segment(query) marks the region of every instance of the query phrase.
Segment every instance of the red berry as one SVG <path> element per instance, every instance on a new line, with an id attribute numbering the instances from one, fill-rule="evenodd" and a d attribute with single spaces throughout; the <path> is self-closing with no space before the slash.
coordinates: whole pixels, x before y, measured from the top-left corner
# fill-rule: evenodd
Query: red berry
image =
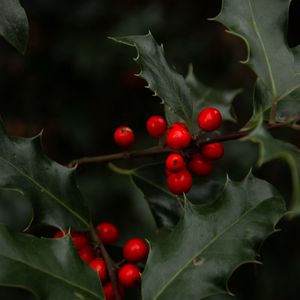
<path id="1" fill-rule="evenodd" d="M 208 144 L 204 146 L 203 145 L 202 152 L 203 156 L 208 159 L 212 159 L 213 160 L 222 158 L 222 157 L 224 153 L 224 149 L 222 144 L 217 142 L 215 143 Z"/>
<path id="2" fill-rule="evenodd" d="M 174 126 L 176 127 L 171 127 L 171 128 L 168 132 L 166 138 L 166 143 L 168 147 L 174 150 L 181 150 L 185 148 L 190 144 L 191 140 L 191 136 L 189 132 L 186 129 L 179 126 Z"/>
<path id="3" fill-rule="evenodd" d="M 163 117 L 154 115 L 156 116 L 152 116 L 147 120 L 146 124 L 146 128 L 148 132 L 150 135 L 151 136 L 155 138 L 161 136 L 165 134 L 167 127 L 167 125 L 165 120 Z"/>
<path id="4" fill-rule="evenodd" d="M 103 244 L 107 245 L 115 243 L 118 240 L 119 236 L 119 232 L 116 226 L 110 223 L 99 223 L 96 228 L 98 232 L 98 235 Z"/>
<path id="5" fill-rule="evenodd" d="M 180 195 L 184 193 L 186 193 L 191 189 L 192 185 L 192 177 L 190 173 L 185 169 L 177 173 L 172 174 L 168 177 L 167 181 L 167 185 L 170 191 L 175 194 Z"/>
<path id="6" fill-rule="evenodd" d="M 106 300 L 115 300 L 114 288 L 113 287 L 112 282 L 108 281 L 110 282 L 105 283 L 103 287 L 103 289 L 105 297 Z M 123 298 L 125 294 L 125 291 L 123 287 L 119 285 L 119 291 L 121 298 Z"/>
<path id="7" fill-rule="evenodd" d="M 117 128 L 114 133 L 114 139 L 117 144 L 122 147 L 126 148 L 130 146 L 134 141 L 135 140 L 135 136 L 133 130 L 128 127 L 124 126 L 120 126 L 122 127 Z"/>
<path id="8" fill-rule="evenodd" d="M 166 167 L 169 171 L 173 172 L 177 172 L 185 168 L 185 162 L 183 156 L 177 153 L 171 153 L 166 159 Z"/>
<path id="9" fill-rule="evenodd" d="M 205 176 L 209 175 L 212 171 L 213 166 L 212 165 L 211 161 L 210 161 L 204 157 L 199 153 L 193 153 L 192 158 L 188 165 L 189 168 L 193 173 L 194 174 L 198 176 Z"/>
<path id="10" fill-rule="evenodd" d="M 124 287 L 131 288 L 137 287 L 141 280 L 141 276 L 140 269 L 136 266 L 132 264 L 125 264 L 119 269 L 118 273 L 118 277 L 120 284 L 122 284 Z"/>
<path id="11" fill-rule="evenodd" d="M 99 277 L 102 283 L 106 279 L 107 273 L 107 268 L 106 264 L 103 259 L 99 258 L 96 258 L 90 262 L 89 265 L 97 272 Z"/>
<path id="12" fill-rule="evenodd" d="M 175 122 L 171 124 L 171 128 L 179 127 L 182 128 L 187 129 L 185 124 L 182 122 Z"/>
<path id="13" fill-rule="evenodd" d="M 220 111 L 215 108 L 213 108 L 209 107 L 204 109 L 199 112 L 197 120 L 199 127 L 208 132 L 213 131 L 217 129 L 221 126 L 222 118 Z"/>
<path id="14" fill-rule="evenodd" d="M 165 172 L 167 176 L 167 177 L 171 175 L 172 174 L 174 173 L 172 172 L 166 168 L 165 171 Z"/>
<path id="15" fill-rule="evenodd" d="M 88 240 L 85 234 L 83 233 L 81 233 L 71 230 L 70 234 L 72 238 L 73 242 L 77 249 L 78 250 L 79 250 L 84 247 L 84 246 L 88 244 Z"/>
<path id="16" fill-rule="evenodd" d="M 124 258 L 130 261 L 137 262 L 143 261 L 147 258 L 149 250 L 149 247 L 147 243 L 143 240 L 139 238 L 132 238 L 134 239 L 131 239 L 124 245 L 123 250 L 123 254 Z"/>
<path id="17" fill-rule="evenodd" d="M 61 238 L 65 236 L 65 233 L 61 231 L 57 231 L 54 235 L 54 238 Z"/>
<path id="18" fill-rule="evenodd" d="M 84 260 L 86 263 L 90 263 L 95 257 L 93 249 L 90 245 L 87 245 L 85 246 L 79 250 L 79 255 L 83 261 Z"/>

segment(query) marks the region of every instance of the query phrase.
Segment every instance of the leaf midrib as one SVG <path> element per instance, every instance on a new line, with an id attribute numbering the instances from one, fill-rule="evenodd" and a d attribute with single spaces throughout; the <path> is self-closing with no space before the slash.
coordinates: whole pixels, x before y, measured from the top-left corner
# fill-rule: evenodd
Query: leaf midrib
<path id="1" fill-rule="evenodd" d="M 59 204 L 64 207 L 64 208 L 78 219 L 87 227 L 89 227 L 89 223 L 84 220 L 79 214 L 65 204 L 64 203 L 64 202 L 53 194 L 46 188 L 40 184 L 33 178 L 31 176 L 24 172 L 12 163 L 6 159 L 2 156 L 0 159 L 1 159 L 8 164 L 24 177 L 35 185 L 40 189 L 44 191 L 48 196 L 54 200 Z"/>
<path id="2" fill-rule="evenodd" d="M 251 0 L 247 0 L 249 6 L 252 22 L 254 30 L 256 34 L 261 45 L 262 50 L 264 55 L 267 66 L 267 71 L 268 69 L 269 76 L 271 83 L 272 93 L 273 99 L 275 99 L 277 94 L 277 91 L 275 81 L 273 76 L 272 69 L 267 53 L 261 34 L 260 34 L 256 20 L 251 2 Z"/>
<path id="3" fill-rule="evenodd" d="M 251 209 L 247 211 L 243 214 L 234 222 L 229 226 L 227 227 L 217 235 L 204 247 L 186 263 L 183 267 L 179 269 L 179 271 L 175 273 L 167 283 L 160 289 L 155 297 L 152 298 L 155 300 L 157 300 L 167 288 L 174 280 L 175 278 L 179 276 L 179 274 L 183 272 L 193 261 L 196 258 L 200 255 L 206 250 L 217 240 L 229 230 L 238 223 L 245 217 L 250 213 L 253 211 L 264 202 L 270 200 L 270 198 L 269 198 L 265 200 L 252 207 Z"/>
<path id="4" fill-rule="evenodd" d="M 56 279 L 60 280 L 69 285 L 79 289 L 92 295 L 99 299 L 103 299 L 103 298 L 91 291 L 77 284 L 55 274 L 48 272 L 45 270 L 29 264 L 21 260 L 2 254 L 0 255 L 3 257 L 12 260 L 12 261 L 20 263 L 30 268 L 38 271 Z"/>

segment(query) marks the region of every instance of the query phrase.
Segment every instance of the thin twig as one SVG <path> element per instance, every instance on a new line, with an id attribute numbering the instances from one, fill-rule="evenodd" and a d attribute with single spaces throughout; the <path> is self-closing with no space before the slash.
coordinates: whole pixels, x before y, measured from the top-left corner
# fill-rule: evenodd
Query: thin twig
<path id="1" fill-rule="evenodd" d="M 85 157 L 74 160 L 69 163 L 68 166 L 72 167 L 85 164 L 98 163 L 110 162 L 118 160 L 123 160 L 133 158 L 146 157 L 159 155 L 168 153 L 173 152 L 173 150 L 163 145 L 159 145 L 153 147 L 144 149 L 125 152 L 116 153 L 112 154 L 97 156 Z M 245 131 L 240 131 L 222 135 L 211 137 L 196 141 L 193 147 L 198 148 L 207 144 L 217 142 L 221 142 L 239 139 L 246 136 L 252 132 L 250 129 Z M 290 123 L 273 123 L 267 125 L 266 128 L 269 129 L 292 126 Z"/>
<path id="2" fill-rule="evenodd" d="M 91 239 L 99 250 L 106 264 L 108 272 L 114 291 L 115 296 L 115 300 L 121 300 L 120 291 L 119 293 L 119 288 L 116 271 L 118 267 L 114 261 L 111 258 L 102 242 L 98 236 L 93 226 L 91 226 L 89 231 Z"/>

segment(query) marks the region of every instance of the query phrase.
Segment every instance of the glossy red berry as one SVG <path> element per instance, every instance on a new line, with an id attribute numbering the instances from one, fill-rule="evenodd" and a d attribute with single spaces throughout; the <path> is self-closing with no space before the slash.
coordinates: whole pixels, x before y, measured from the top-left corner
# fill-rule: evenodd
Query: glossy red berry
<path id="1" fill-rule="evenodd" d="M 172 129 L 168 130 L 166 138 L 166 143 L 168 147 L 174 150 L 181 150 L 185 148 L 190 144 L 191 140 L 191 136 L 189 132 L 184 128 L 180 126 L 171 127 L 171 128 Z"/>
<path id="2" fill-rule="evenodd" d="M 189 169 L 193 172 L 192 173 L 198 176 L 205 176 L 209 175 L 212 171 L 213 167 L 211 161 L 210 161 L 204 157 L 199 153 L 193 153 L 192 158 L 188 165 Z"/>
<path id="3" fill-rule="evenodd" d="M 215 143 L 208 144 L 204 146 L 203 145 L 202 151 L 201 151 L 204 157 L 208 159 L 214 160 L 222 158 L 222 157 L 224 153 L 224 149 L 222 144 L 217 142 Z"/>
<path id="4" fill-rule="evenodd" d="M 94 258 L 89 264 L 97 273 L 102 283 L 106 279 L 107 273 L 107 268 L 106 264 L 103 259 L 99 258 Z"/>
<path id="5" fill-rule="evenodd" d="M 148 245 L 143 239 L 137 238 L 133 238 L 126 242 L 123 248 L 123 254 L 124 258 L 130 261 L 135 262 L 140 262 L 146 259 L 148 255 L 149 250 L 149 246 Z"/>
<path id="6" fill-rule="evenodd" d="M 185 168 L 185 162 L 183 156 L 177 153 L 171 153 L 166 159 L 166 163 L 165 161 L 166 167 L 170 172 L 177 172 Z"/>
<path id="7" fill-rule="evenodd" d="M 147 120 L 146 124 L 146 128 L 150 136 L 151 136 L 155 138 L 164 135 L 167 129 L 167 125 L 165 120 L 163 117 L 154 115 L 156 116 L 152 116 Z"/>
<path id="8" fill-rule="evenodd" d="M 197 120 L 199 127 L 208 132 L 213 131 L 217 129 L 221 126 L 222 118 L 220 111 L 218 109 L 211 107 L 203 109 L 199 112 Z"/>
<path id="9" fill-rule="evenodd" d="M 136 266 L 132 264 L 125 264 L 119 269 L 118 274 L 118 278 L 121 285 L 128 288 L 133 288 L 138 286 L 141 280 L 141 276 L 140 269 Z"/>
<path id="10" fill-rule="evenodd" d="M 116 226 L 110 223 L 105 222 L 97 225 L 96 230 L 97 228 L 98 235 L 103 244 L 107 245 L 115 243 L 118 240 L 119 236 L 119 232 Z"/>
<path id="11" fill-rule="evenodd" d="M 118 128 L 117 128 L 114 133 L 114 139 L 116 143 L 120 146 L 124 148 L 126 148 L 133 144 L 133 143 L 135 139 L 135 135 L 132 129 L 126 126 L 122 126 Z"/>
<path id="12" fill-rule="evenodd" d="M 85 234 L 83 233 L 81 233 L 71 230 L 70 234 L 74 244 L 77 249 L 78 250 L 79 250 L 84 247 L 84 246 L 88 244 L 88 240 Z"/>
<path id="13" fill-rule="evenodd" d="M 186 193 L 191 189 L 192 185 L 192 177 L 190 173 L 185 169 L 183 170 L 178 172 L 170 175 L 167 180 L 167 185 L 169 190 L 173 193 L 179 195 Z"/>
<path id="14" fill-rule="evenodd" d="M 79 255 L 83 261 L 84 260 L 86 263 L 90 263 L 95 257 L 93 249 L 90 245 L 85 245 L 84 247 L 79 250 Z"/>
<path id="15" fill-rule="evenodd" d="M 171 128 L 179 127 L 182 128 L 187 129 L 186 125 L 184 124 L 186 123 L 180 122 L 175 122 L 171 124 Z"/>
<path id="16" fill-rule="evenodd" d="M 112 282 L 108 281 L 110 282 L 105 283 L 103 287 L 103 289 L 105 297 L 106 300 L 115 300 L 115 296 L 114 289 L 112 283 Z M 123 298 L 125 294 L 125 291 L 123 287 L 119 285 L 119 291 L 121 298 Z"/>

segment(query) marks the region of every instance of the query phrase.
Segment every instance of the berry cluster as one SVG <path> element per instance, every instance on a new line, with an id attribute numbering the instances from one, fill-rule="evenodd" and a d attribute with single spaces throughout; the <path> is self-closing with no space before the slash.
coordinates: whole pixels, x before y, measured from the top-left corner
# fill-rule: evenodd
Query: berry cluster
<path id="1" fill-rule="evenodd" d="M 224 155 L 224 149 L 221 143 L 216 142 L 205 145 L 200 149 L 190 154 L 183 152 L 196 138 L 192 136 L 185 124 L 181 122 L 175 122 L 168 127 L 164 118 L 160 116 L 151 116 L 146 123 L 146 128 L 150 136 L 156 138 L 161 137 L 165 134 L 165 142 L 168 147 L 176 152 L 172 153 L 167 157 L 166 162 L 167 186 L 172 193 L 179 195 L 186 193 L 191 189 L 193 180 L 191 173 L 196 176 L 207 176 L 212 172 L 213 166 L 212 161 L 219 159 Z M 222 116 L 218 109 L 210 107 L 200 111 L 197 118 L 197 123 L 200 128 L 200 133 L 207 132 L 211 132 L 217 130 L 221 126 L 222 120 Z M 121 126 L 115 131 L 114 136 L 115 142 L 120 146 L 126 148 L 130 146 L 134 142 L 135 138 L 133 130 L 125 126 Z"/>
<path id="2" fill-rule="evenodd" d="M 145 261 L 148 255 L 149 249 L 148 244 L 143 240 L 139 238 L 133 238 L 128 240 L 123 247 L 123 255 L 124 259 L 120 265 L 117 273 L 120 295 L 123 297 L 125 293 L 125 288 L 133 288 L 138 287 L 141 280 L 141 269 L 135 264 Z M 112 282 L 108 278 L 108 273 L 107 266 L 103 258 L 98 255 L 85 233 L 81 233 L 71 230 L 70 235 L 75 246 L 82 260 L 89 264 L 91 268 L 95 270 L 103 286 L 104 293 L 106 300 L 114 300 L 115 298 Z M 115 225 L 105 222 L 97 225 L 96 228 L 99 239 L 102 241 L 103 245 L 110 245 L 115 243 L 119 237 L 119 231 Z M 54 238 L 62 238 L 65 234 L 60 231 L 54 234 Z"/>

